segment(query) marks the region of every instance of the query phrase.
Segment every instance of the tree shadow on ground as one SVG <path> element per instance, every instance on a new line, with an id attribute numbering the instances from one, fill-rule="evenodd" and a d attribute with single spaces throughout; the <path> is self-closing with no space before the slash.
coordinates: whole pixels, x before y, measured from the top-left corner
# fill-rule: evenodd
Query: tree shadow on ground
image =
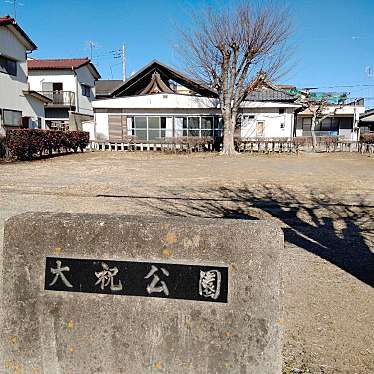
<path id="1" fill-rule="evenodd" d="M 261 185 L 255 188 L 246 186 L 200 189 L 186 188 L 182 194 L 170 192 L 167 197 L 158 197 L 143 198 L 142 203 L 156 211 L 168 215 L 204 217 L 215 218 L 219 217 L 251 220 L 258 219 L 268 219 L 275 220 L 283 229 L 286 243 L 294 245 L 318 256 L 337 266 L 368 285 L 374 288 L 374 254 L 369 247 L 374 241 L 374 228 L 372 223 L 374 219 L 374 205 L 367 204 L 363 198 L 357 195 L 347 198 L 348 203 L 338 201 L 336 194 L 312 192 L 302 194 L 279 187 Z"/>

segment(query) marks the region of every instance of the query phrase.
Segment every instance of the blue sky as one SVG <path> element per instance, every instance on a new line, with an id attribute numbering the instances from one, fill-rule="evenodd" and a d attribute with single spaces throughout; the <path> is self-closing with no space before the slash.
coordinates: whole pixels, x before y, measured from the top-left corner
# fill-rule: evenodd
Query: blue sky
<path id="1" fill-rule="evenodd" d="M 212 0 L 62 0 L 17 0 L 17 21 L 31 37 L 39 49 L 32 56 L 43 58 L 81 57 L 90 55 L 88 41 L 94 41 L 93 55 L 94 61 L 103 78 L 120 79 L 121 75 L 120 59 L 114 57 L 113 51 L 118 50 L 125 42 L 127 49 L 127 68 L 128 74 L 139 69 L 154 58 L 180 69 L 183 65 L 173 48 L 178 41 L 175 25 L 188 25 L 191 11 L 214 1 Z M 282 83 L 294 84 L 300 87 L 318 87 L 326 91 L 348 91 L 354 97 L 374 97 L 374 0 L 289 0 L 294 27 L 294 34 L 291 40 L 293 46 L 292 71 L 282 79 Z M 12 0 L 0 0 L 0 14 L 13 14 Z M 374 106 L 374 99 L 366 101 L 368 106 Z M 373 77 L 369 76 L 367 67 L 371 67 Z M 336 86 L 356 86 L 354 87 L 334 87 Z M 213 0 L 218 3 L 224 0 Z"/>

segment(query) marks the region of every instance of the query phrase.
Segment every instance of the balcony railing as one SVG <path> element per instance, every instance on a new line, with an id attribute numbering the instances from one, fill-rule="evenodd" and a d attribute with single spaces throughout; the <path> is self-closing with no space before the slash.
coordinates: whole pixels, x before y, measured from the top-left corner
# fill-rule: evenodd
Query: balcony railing
<path id="1" fill-rule="evenodd" d="M 70 91 L 41 91 L 40 93 L 45 96 L 52 100 L 52 103 L 48 104 L 49 106 L 52 105 L 71 106 L 75 106 L 75 93 Z"/>

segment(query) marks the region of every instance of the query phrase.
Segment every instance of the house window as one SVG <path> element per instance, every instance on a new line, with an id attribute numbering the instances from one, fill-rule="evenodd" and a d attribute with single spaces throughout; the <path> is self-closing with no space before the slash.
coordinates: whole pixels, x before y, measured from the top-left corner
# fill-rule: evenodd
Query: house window
<path id="1" fill-rule="evenodd" d="M 4 108 L 3 113 L 3 124 L 9 126 L 14 126 L 19 127 L 21 124 L 22 117 L 22 113 L 21 111 L 5 110 Z"/>
<path id="2" fill-rule="evenodd" d="M 4 56 L 0 56 L 0 72 L 14 76 L 18 75 L 17 74 L 17 62 Z"/>
<path id="3" fill-rule="evenodd" d="M 192 117 L 176 117 L 175 122 L 176 136 L 193 137 L 206 137 L 213 136 L 213 132 L 215 127 L 214 120 L 214 116 L 194 116 Z"/>
<path id="4" fill-rule="evenodd" d="M 213 117 L 201 117 L 201 137 L 209 137 L 213 136 Z"/>
<path id="5" fill-rule="evenodd" d="M 138 117 L 134 117 L 134 122 L 133 127 L 134 125 L 133 131 L 133 135 L 139 140 L 147 140 L 147 117 L 137 116 Z"/>
<path id="6" fill-rule="evenodd" d="M 285 109 L 283 108 L 279 108 L 279 114 L 284 114 L 285 113 Z"/>
<path id="7" fill-rule="evenodd" d="M 188 117 L 187 120 L 187 128 L 184 129 L 184 135 L 186 135 L 189 137 L 199 137 L 200 135 L 200 118 L 198 117 Z"/>
<path id="8" fill-rule="evenodd" d="M 148 136 L 149 140 L 152 140 L 159 139 L 161 135 L 160 132 L 161 132 L 161 128 L 160 117 L 148 117 Z"/>
<path id="9" fill-rule="evenodd" d="M 90 86 L 84 84 L 80 85 L 82 86 L 82 95 L 88 97 L 92 96 L 91 95 L 91 90 Z"/>

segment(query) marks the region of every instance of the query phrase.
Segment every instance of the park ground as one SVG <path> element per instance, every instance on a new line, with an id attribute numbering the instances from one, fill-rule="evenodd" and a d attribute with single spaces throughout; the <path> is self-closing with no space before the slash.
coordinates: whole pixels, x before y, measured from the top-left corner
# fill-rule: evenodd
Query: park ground
<path id="1" fill-rule="evenodd" d="M 28 211 L 41 211 L 144 214 L 235 218 L 244 219 L 268 219 L 283 228 L 285 237 L 285 249 L 283 255 L 284 311 L 284 373 L 332 373 L 367 374 L 374 373 L 374 158 L 352 153 L 288 155 L 241 155 L 232 159 L 210 154 L 182 155 L 166 155 L 155 153 L 96 152 L 63 156 L 40 161 L 0 163 L 0 248 L 2 248 L 4 220 L 12 215 Z"/>

